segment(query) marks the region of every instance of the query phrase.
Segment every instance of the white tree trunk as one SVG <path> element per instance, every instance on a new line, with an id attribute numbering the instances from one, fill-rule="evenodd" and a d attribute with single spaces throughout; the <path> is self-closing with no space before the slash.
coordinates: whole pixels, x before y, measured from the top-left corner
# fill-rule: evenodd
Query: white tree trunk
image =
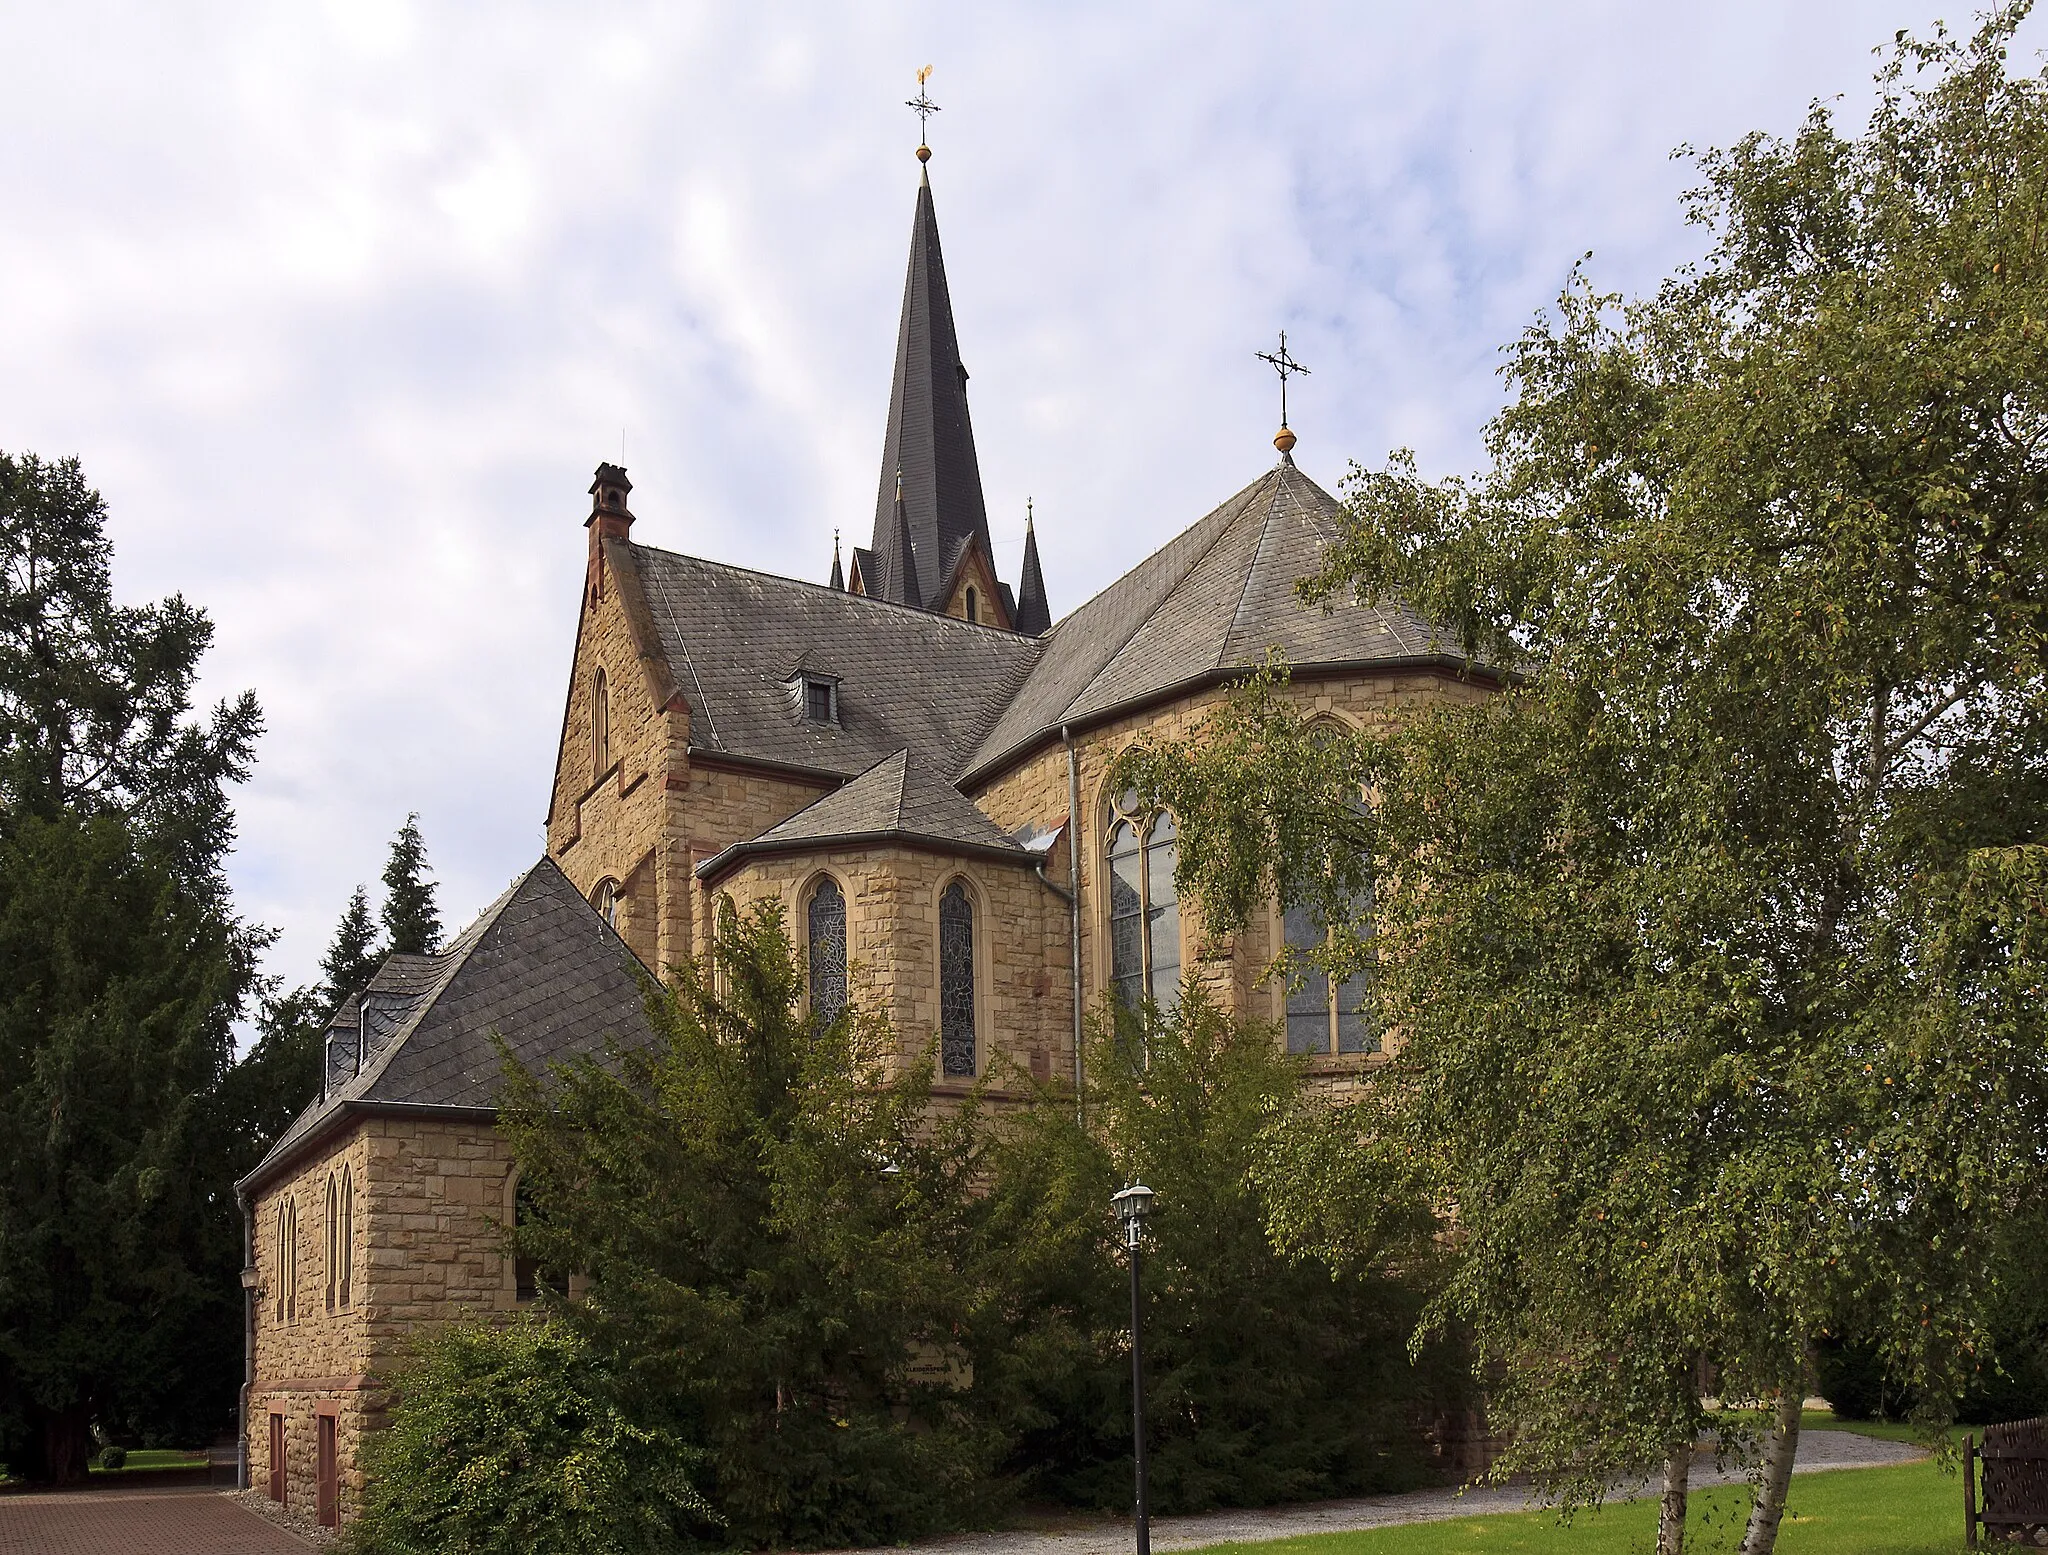
<path id="1" fill-rule="evenodd" d="M 1799 1437 L 1805 1380 L 1803 1376 L 1790 1383 L 1780 1393 L 1766 1440 L 1761 1481 L 1740 1549 L 1740 1555 L 1772 1555 L 1783 1515 Z"/>
<path id="2" fill-rule="evenodd" d="M 1657 1548 L 1657 1555 L 1682 1555 L 1693 1449 L 1690 1442 L 1673 1446 L 1667 1457 L 1664 1470 Z"/>

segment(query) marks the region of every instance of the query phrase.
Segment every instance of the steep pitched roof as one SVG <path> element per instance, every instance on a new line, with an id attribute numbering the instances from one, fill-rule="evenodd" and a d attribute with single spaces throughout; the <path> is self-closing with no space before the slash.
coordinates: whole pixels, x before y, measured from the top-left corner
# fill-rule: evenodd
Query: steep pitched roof
<path id="1" fill-rule="evenodd" d="M 1036 641 L 1015 634 L 861 595 L 623 542 L 610 542 L 607 557 L 632 570 L 646 598 L 648 617 L 676 688 L 691 705 L 691 748 L 851 777 L 866 771 L 885 757 L 908 746 L 948 773 L 959 768 L 1040 649 Z M 808 652 L 840 678 L 836 723 L 811 722 L 788 682 L 788 672 Z"/>
<path id="2" fill-rule="evenodd" d="M 699 876 L 715 879 L 745 857 L 766 853 L 801 851 L 842 843 L 904 841 L 937 845 L 948 850 L 1012 858 L 1023 864 L 1032 857 L 918 753 L 905 749 L 893 753 L 862 774 L 760 836 L 734 845 L 698 865 Z"/>
<path id="3" fill-rule="evenodd" d="M 1436 643 L 1429 624 L 1401 605 L 1344 603 L 1328 613 L 1302 605 L 1292 592 L 1296 580 L 1317 570 L 1336 529 L 1339 503 L 1285 459 L 1064 619 L 1042 639 L 1045 649 L 967 763 L 965 781 L 991 770 L 1065 724 L 1084 722 L 1214 674 L 1261 661 L 1270 647 L 1279 647 L 1295 667 L 1432 656 Z"/>
<path id="4" fill-rule="evenodd" d="M 872 590 L 881 584 L 896 603 L 921 603 L 901 590 L 910 575 L 930 581 L 942 577 L 956 548 L 969 536 L 978 537 L 987 553 L 993 555 L 966 394 L 967 372 L 961 360 L 928 175 L 917 196 L 875 516 L 873 547 L 883 564 L 878 577 L 864 572 Z M 895 510 L 899 471 L 913 567 L 902 567 L 895 553 L 900 545 Z"/>
<path id="5" fill-rule="evenodd" d="M 503 1069 L 493 1041 L 494 1033 L 528 1067 L 604 1050 L 607 1037 L 629 1044 L 653 1040 L 644 1005 L 645 968 L 551 861 L 544 858 L 518 879 L 445 950 L 434 956 L 392 956 L 361 993 L 345 1003 L 329 1027 L 349 1040 L 330 1072 L 325 1100 L 315 1100 L 283 1134 L 242 1186 L 263 1178 L 330 1122 L 365 1106 L 386 1105 L 488 1109 L 493 1106 Z M 360 1073 L 355 1069 L 355 1038 L 364 1044 Z"/>

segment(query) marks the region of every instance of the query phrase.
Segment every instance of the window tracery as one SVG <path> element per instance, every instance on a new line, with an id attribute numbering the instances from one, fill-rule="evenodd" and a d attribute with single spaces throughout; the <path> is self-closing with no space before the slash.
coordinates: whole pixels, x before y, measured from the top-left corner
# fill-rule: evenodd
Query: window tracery
<path id="1" fill-rule="evenodd" d="M 836 880 L 826 875 L 815 885 L 807 907 L 807 951 L 809 986 L 813 1014 L 822 1019 L 835 1018 L 847 1003 L 847 951 L 845 898 Z"/>
<path id="2" fill-rule="evenodd" d="M 1177 832 L 1170 812 L 1144 810 L 1129 791 L 1115 803 L 1107 850 L 1112 991 L 1125 1008 L 1137 1009 L 1148 996 L 1164 1010 L 1177 1005 L 1181 966 L 1181 929 L 1175 873 L 1177 861 Z"/>
<path id="3" fill-rule="evenodd" d="M 947 1077 L 974 1077 L 978 1068 L 977 1039 L 975 1013 L 974 908 L 964 883 L 956 879 L 942 893 L 939 908 L 941 1071 Z"/>

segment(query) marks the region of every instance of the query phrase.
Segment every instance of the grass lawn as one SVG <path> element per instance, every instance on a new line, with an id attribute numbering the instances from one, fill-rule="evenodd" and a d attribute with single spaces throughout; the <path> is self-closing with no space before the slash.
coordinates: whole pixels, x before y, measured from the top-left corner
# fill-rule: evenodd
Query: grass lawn
<path id="1" fill-rule="evenodd" d="M 134 1449 L 129 1451 L 123 1467 L 118 1470 L 105 1470 L 95 1460 L 90 1471 L 95 1474 L 144 1472 L 163 1469 L 204 1467 L 208 1460 L 203 1451 L 197 1453 L 173 1449 Z"/>
<path id="2" fill-rule="evenodd" d="M 1785 1555 L 1950 1555 L 1963 1549 L 1960 1480 L 1929 1461 L 1896 1467 L 1835 1471 L 1795 1477 L 1777 1548 Z M 1612 1505 L 1596 1513 L 1582 1513 L 1566 1528 L 1547 1512 L 1500 1514 L 1394 1528 L 1311 1536 L 1264 1544 L 1210 1546 L 1207 1555 L 1461 1555 L 1637 1555 L 1654 1547 L 1656 1503 L 1646 1500 Z M 1729 1486 L 1693 1494 L 1688 1525 L 1687 1551 L 1730 1551 L 1738 1544 L 1749 1497 L 1745 1486 Z"/>

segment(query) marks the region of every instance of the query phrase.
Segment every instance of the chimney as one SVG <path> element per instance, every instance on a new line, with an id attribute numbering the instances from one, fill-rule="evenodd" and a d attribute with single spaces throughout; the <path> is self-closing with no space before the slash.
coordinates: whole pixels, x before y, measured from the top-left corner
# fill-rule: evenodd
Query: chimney
<path id="1" fill-rule="evenodd" d="M 593 500 L 591 514 L 585 525 L 592 530 L 593 546 L 602 539 L 627 539 L 634 518 L 628 506 L 628 498 L 632 485 L 623 466 L 601 462 L 596 468 L 594 480 L 589 490 Z"/>

